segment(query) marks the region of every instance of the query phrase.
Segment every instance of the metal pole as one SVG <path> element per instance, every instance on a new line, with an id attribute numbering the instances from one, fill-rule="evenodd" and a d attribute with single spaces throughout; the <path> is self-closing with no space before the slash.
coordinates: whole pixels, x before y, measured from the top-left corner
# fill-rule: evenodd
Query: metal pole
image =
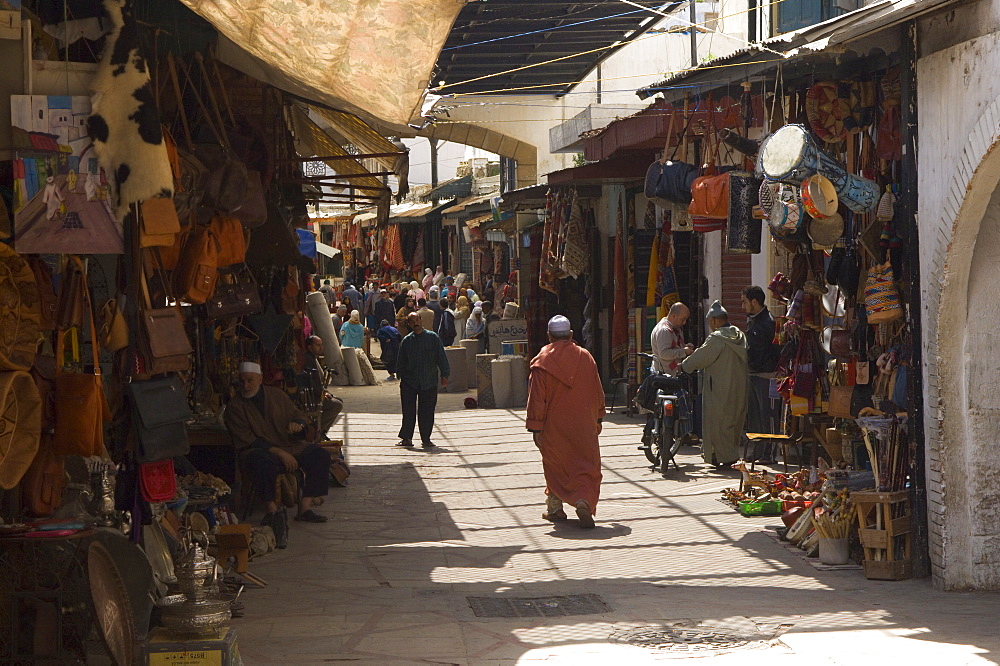
<path id="1" fill-rule="evenodd" d="M 695 26 L 696 20 L 696 7 L 695 0 L 689 0 L 689 21 L 691 25 L 689 26 L 690 32 L 691 68 L 698 67 L 697 30 Z"/>
<path id="2" fill-rule="evenodd" d="M 438 187 L 438 141 L 435 139 L 429 139 L 430 145 L 431 187 Z"/>

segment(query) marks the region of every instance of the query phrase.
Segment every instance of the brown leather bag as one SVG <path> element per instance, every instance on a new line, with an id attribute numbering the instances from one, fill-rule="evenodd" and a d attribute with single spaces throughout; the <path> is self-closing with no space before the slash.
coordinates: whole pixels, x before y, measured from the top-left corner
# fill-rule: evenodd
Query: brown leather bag
<path id="1" fill-rule="evenodd" d="M 56 316 L 58 301 L 54 288 L 52 271 L 47 263 L 40 256 L 27 256 L 27 261 L 34 275 L 40 303 L 40 317 L 39 327 L 40 331 L 53 331 L 56 327 Z"/>
<path id="2" fill-rule="evenodd" d="M 152 308 L 147 281 L 143 276 L 140 280 L 144 301 L 141 313 L 140 349 L 143 361 L 143 375 L 148 376 L 170 372 L 186 371 L 190 366 L 190 355 L 193 350 L 186 332 L 180 307 L 176 305 L 160 308 Z"/>
<path id="3" fill-rule="evenodd" d="M 22 501 L 30 516 L 38 518 L 51 516 L 61 504 L 63 492 L 66 485 L 66 476 L 63 456 L 55 454 L 52 439 L 52 435 L 43 431 L 37 453 L 21 481 Z"/>
<path id="4" fill-rule="evenodd" d="M 128 328 L 123 315 L 117 303 L 117 299 L 109 299 L 102 307 L 98 318 L 100 323 L 98 331 L 98 338 L 102 347 L 109 352 L 114 353 L 128 346 Z"/>
<path id="5" fill-rule="evenodd" d="M 218 277 L 218 256 L 222 248 L 219 240 L 211 228 L 195 225 L 186 239 L 173 274 L 173 289 L 178 299 L 193 304 L 203 304 L 212 296 Z"/>
<path id="6" fill-rule="evenodd" d="M 140 206 L 140 247 L 168 247 L 174 244 L 176 234 L 181 231 L 181 224 L 172 198 L 154 197 L 142 202 Z"/>
<path id="7" fill-rule="evenodd" d="M 217 255 L 217 267 L 221 268 L 244 263 L 246 256 L 246 240 L 243 225 L 238 217 L 218 215 L 212 219 L 210 226 L 212 232 L 218 240 L 219 248 Z"/>
<path id="8" fill-rule="evenodd" d="M 111 416 L 103 388 L 97 348 L 97 337 L 89 289 L 83 288 L 84 312 L 89 321 L 93 368 L 92 372 L 65 372 L 63 368 L 65 361 L 64 339 L 66 330 L 57 331 L 55 394 L 55 436 L 53 442 L 53 451 L 58 454 L 69 454 L 85 456 L 101 455 L 104 449 L 104 431 L 103 422 L 110 420 Z M 74 256 L 69 260 L 79 272 L 85 286 L 86 278 L 81 260 Z"/>
<path id="9" fill-rule="evenodd" d="M 234 214 L 246 228 L 251 229 L 261 226 L 267 219 L 267 205 L 263 182 L 260 172 L 253 170 L 248 170 L 246 192 L 243 203 Z"/>
<path id="10" fill-rule="evenodd" d="M 692 217 L 727 220 L 729 213 L 729 199 L 730 173 L 718 174 L 720 175 L 706 175 L 695 179 L 691 187 L 692 199 L 688 209 Z M 714 171 L 714 166 L 708 169 Z"/>
<path id="11" fill-rule="evenodd" d="M 830 394 L 828 414 L 831 416 L 841 418 L 853 418 L 851 411 L 852 399 L 854 390 L 854 386 L 832 386 L 830 389 Z"/>

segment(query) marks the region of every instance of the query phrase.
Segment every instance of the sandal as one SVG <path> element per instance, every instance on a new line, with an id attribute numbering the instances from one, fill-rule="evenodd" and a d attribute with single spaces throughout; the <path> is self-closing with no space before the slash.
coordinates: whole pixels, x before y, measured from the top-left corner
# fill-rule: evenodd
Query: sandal
<path id="1" fill-rule="evenodd" d="M 568 519 L 567 515 L 563 509 L 559 509 L 559 510 L 553 513 L 546 512 L 542 514 L 542 519 L 555 523 L 564 521 Z"/>

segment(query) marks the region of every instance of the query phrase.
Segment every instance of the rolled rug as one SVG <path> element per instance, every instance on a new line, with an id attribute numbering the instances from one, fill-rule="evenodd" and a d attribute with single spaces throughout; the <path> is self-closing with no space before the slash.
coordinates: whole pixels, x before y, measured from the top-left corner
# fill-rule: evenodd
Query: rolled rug
<path id="1" fill-rule="evenodd" d="M 445 347 L 446 356 L 448 360 L 451 372 L 447 388 L 447 392 L 451 393 L 458 392 L 465 392 L 468 388 L 468 366 L 466 358 L 466 351 L 463 347 Z"/>
<path id="2" fill-rule="evenodd" d="M 379 385 L 380 383 L 377 379 L 370 359 L 367 353 L 360 350 L 356 354 L 364 381 L 365 385 Z"/>
<path id="3" fill-rule="evenodd" d="M 492 383 L 492 373 L 491 364 L 492 360 L 496 358 L 496 354 L 477 354 L 476 359 L 477 381 L 477 399 L 479 408 L 494 408 L 495 404 Z"/>
<path id="4" fill-rule="evenodd" d="M 307 307 L 313 328 L 313 334 L 319 336 L 323 341 L 324 352 L 323 361 L 325 367 L 333 373 L 332 384 L 340 386 L 345 386 L 349 384 L 349 379 L 341 349 L 332 321 L 325 296 L 320 292 L 314 292 L 307 295 Z"/>
<path id="5" fill-rule="evenodd" d="M 528 395 L 528 362 L 526 358 L 518 355 L 511 358 L 511 395 L 511 407 L 522 407 L 526 406 Z"/>
<path id="6" fill-rule="evenodd" d="M 475 339 L 461 339 L 460 344 L 466 351 L 468 388 L 476 388 L 477 384 L 477 380 L 476 357 L 479 352 L 479 341 Z"/>
<path id="7" fill-rule="evenodd" d="M 501 409 L 511 407 L 511 384 L 512 366 L 510 357 L 501 357 L 491 361 L 491 373 L 492 389 L 494 400 L 494 406 Z"/>
<path id="8" fill-rule="evenodd" d="M 366 384 L 361 369 L 357 354 L 358 350 L 352 347 L 344 347 L 342 350 L 344 361 L 347 369 L 347 373 L 351 386 L 362 386 Z"/>

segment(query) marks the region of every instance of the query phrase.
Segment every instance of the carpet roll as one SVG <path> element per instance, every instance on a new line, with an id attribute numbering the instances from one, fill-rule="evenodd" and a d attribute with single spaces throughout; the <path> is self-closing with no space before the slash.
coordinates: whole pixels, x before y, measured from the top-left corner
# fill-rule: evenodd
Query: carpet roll
<path id="1" fill-rule="evenodd" d="M 476 357 L 477 381 L 477 401 L 480 408 L 494 408 L 495 404 L 492 383 L 491 361 L 497 357 L 493 354 L 478 354 Z"/>
<path id="2" fill-rule="evenodd" d="M 351 386 L 364 386 L 365 382 L 357 355 L 358 349 L 351 347 L 343 347 L 342 352 Z"/>
<path id="3" fill-rule="evenodd" d="M 332 384 L 340 386 L 345 386 L 349 384 L 349 378 L 339 342 L 332 321 L 325 296 L 320 292 L 314 292 L 307 295 L 307 307 L 314 334 L 320 337 L 323 341 L 323 362 L 325 367 L 333 373 Z"/>

